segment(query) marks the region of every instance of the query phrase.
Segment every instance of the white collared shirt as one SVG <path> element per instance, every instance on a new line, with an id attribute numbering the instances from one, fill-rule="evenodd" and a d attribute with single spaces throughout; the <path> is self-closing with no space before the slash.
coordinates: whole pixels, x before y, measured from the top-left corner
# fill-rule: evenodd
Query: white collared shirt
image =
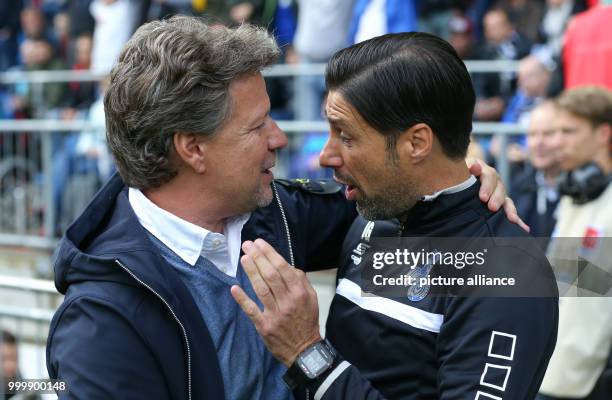
<path id="1" fill-rule="evenodd" d="M 422 196 L 421 201 L 426 202 L 430 202 L 434 200 L 441 195 L 446 194 L 450 194 L 457 193 L 466 189 L 470 187 L 478 181 L 473 175 L 469 175 L 471 176 L 465 181 L 457 185 L 443 189 L 434 193 L 430 195 L 426 195 Z"/>
<path id="2" fill-rule="evenodd" d="M 139 189 L 129 188 L 128 196 L 130 204 L 142 226 L 189 265 L 194 266 L 200 256 L 209 260 L 222 272 L 232 277 L 236 276 L 240 252 L 242 228 L 250 217 L 249 213 L 227 219 L 224 225 L 224 234 L 213 232 L 182 219 L 171 213 L 159 207 L 146 197 Z"/>

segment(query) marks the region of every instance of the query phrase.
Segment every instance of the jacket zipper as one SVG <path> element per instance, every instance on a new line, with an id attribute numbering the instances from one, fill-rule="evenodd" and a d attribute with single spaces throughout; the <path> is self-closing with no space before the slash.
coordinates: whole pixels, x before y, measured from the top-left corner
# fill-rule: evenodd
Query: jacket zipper
<path id="1" fill-rule="evenodd" d="M 191 400 L 192 398 L 191 381 L 191 361 L 189 341 L 187 336 L 185 327 L 176 315 L 172 308 L 165 299 L 152 288 L 144 282 L 133 273 L 117 259 L 114 259 L 116 263 L 139 283 L 145 287 L 159 298 L 163 302 L 170 312 L 173 317 L 180 327 L 183 334 L 183 337 L 186 345 L 186 349 L 188 373 L 188 399 Z"/>
<path id="2" fill-rule="evenodd" d="M 282 204 L 280 200 L 280 196 L 278 194 L 276 186 L 274 182 L 272 182 L 273 192 L 274 192 L 274 196 L 279 207 L 284 225 L 287 236 L 290 260 L 290 265 L 295 267 L 294 257 L 290 232 L 286 216 Z"/>
<path id="3" fill-rule="evenodd" d="M 294 258 L 292 247 L 292 244 L 290 232 L 284 209 L 280 200 L 280 196 L 278 194 L 276 186 L 274 182 L 272 182 L 273 192 L 274 192 L 274 196 L 279 207 L 287 236 L 288 245 L 289 249 L 290 263 L 291 266 L 295 267 Z M 310 400 L 310 393 L 308 388 L 306 388 L 306 400 Z"/>

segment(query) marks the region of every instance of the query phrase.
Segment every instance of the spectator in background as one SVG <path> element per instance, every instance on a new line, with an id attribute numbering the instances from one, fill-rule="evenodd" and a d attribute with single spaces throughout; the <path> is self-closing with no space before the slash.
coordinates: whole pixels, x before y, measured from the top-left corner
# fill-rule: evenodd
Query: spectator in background
<path id="1" fill-rule="evenodd" d="M 563 171 L 560 189 L 562 196 L 557 213 L 557 224 L 549 249 L 549 259 L 557 271 L 558 281 L 570 286 L 559 305 L 559 328 L 556 346 L 540 389 L 542 400 L 576 399 L 607 400 L 612 398 L 612 312 L 612 300 L 610 296 L 612 269 L 612 248 L 609 241 L 612 236 L 612 191 L 611 179 L 612 161 L 610 146 L 612 139 L 612 92 L 602 87 L 587 86 L 566 90 L 556 101 L 557 110 L 554 148 L 558 153 L 560 166 Z"/>
<path id="2" fill-rule="evenodd" d="M 56 46 L 57 54 L 65 63 L 69 63 L 68 57 L 70 41 L 70 18 L 67 12 L 58 12 L 53 18 L 53 40 Z"/>
<path id="3" fill-rule="evenodd" d="M 535 237 L 550 237 L 553 231 L 556 222 L 554 212 L 557 206 L 559 197 L 557 186 L 557 179 L 560 171 L 559 164 L 554 147 L 556 109 L 552 101 L 545 101 L 534 108 L 530 115 L 527 133 L 527 143 L 529 158 L 529 166 L 516 178 L 511 187 L 511 196 L 515 201 L 519 214 L 531 228 L 530 234 Z M 546 244 L 547 240 L 541 243 Z"/>
<path id="4" fill-rule="evenodd" d="M 300 0 L 298 4 L 299 8 L 296 31 L 294 41 L 295 58 L 287 61 L 304 65 L 316 63 L 326 63 L 335 52 L 347 46 L 349 27 L 353 5 L 353 0 Z M 294 94 L 294 114 L 296 120 L 322 120 L 322 105 L 324 90 L 324 81 L 322 76 L 312 75 L 304 75 L 295 77 Z"/>
<path id="5" fill-rule="evenodd" d="M 65 137 L 63 147 L 54 158 L 54 166 L 56 173 L 54 177 L 54 194 L 61 203 L 61 207 L 58 207 L 59 231 L 65 231 L 69 226 L 80 214 L 100 187 L 110 176 L 114 169 L 106 140 L 105 119 L 103 99 L 110 78 L 106 77 L 100 81 L 100 94 L 98 98 L 89 109 L 78 113 L 96 128 L 89 131 L 77 132 Z M 56 193 L 56 188 L 60 188 Z"/>
<path id="6" fill-rule="evenodd" d="M 9 394 L 10 391 L 8 385 L 8 381 L 15 381 L 21 379 L 21 376 L 19 372 L 19 362 L 17 341 L 14 335 L 6 330 L 2 330 L 0 334 L 0 361 L 1 365 L 0 374 L 0 381 L 4 382 L 4 387 L 1 388 L 0 393 L 5 400 L 11 399 L 28 400 L 36 400 L 40 399 L 40 395 L 24 392 L 18 395 L 14 394 Z"/>
<path id="7" fill-rule="evenodd" d="M 551 60 L 543 61 L 546 55 L 530 55 L 520 61 L 517 73 L 517 89 L 515 93 L 509 101 L 507 106 L 501 119 L 502 122 L 519 124 L 526 128 L 528 123 L 531 112 L 535 106 L 544 101 L 551 78 L 551 66 L 546 64 Z M 524 135 L 516 135 L 508 138 L 508 144 L 505 150 L 511 167 L 511 175 L 514 176 L 521 170 L 527 157 L 527 144 Z M 495 136 L 488 147 L 490 156 L 497 157 L 502 149 L 500 148 L 499 137 Z"/>
<path id="8" fill-rule="evenodd" d="M 89 168 L 92 164 L 99 179 L 100 183 L 105 182 L 114 170 L 111 159 L 106 140 L 104 103 L 103 102 L 105 93 L 109 83 L 108 77 L 100 81 L 100 94 L 97 99 L 91 106 L 88 111 L 87 119 L 93 126 L 102 128 L 91 131 L 82 132 L 76 144 L 76 154 L 92 162 L 84 162 L 89 173 Z M 95 193 L 90 193 L 88 200 Z"/>
<path id="9" fill-rule="evenodd" d="M 563 38 L 568 22 L 573 15 L 586 9 L 585 1 L 577 0 L 547 0 L 545 12 L 539 28 L 539 41 L 544 42 L 554 58 L 559 56 L 561 52 Z"/>
<path id="10" fill-rule="evenodd" d="M 14 99 L 15 111 L 27 117 L 39 117 L 45 115 L 47 111 L 56 109 L 63 105 L 64 97 L 66 93 L 66 84 L 62 82 L 47 82 L 42 84 L 42 97 L 38 97 L 31 84 L 26 82 L 15 86 L 16 94 Z M 20 47 L 20 51 L 23 62 L 22 69 L 26 71 L 42 71 L 61 70 L 66 68 L 61 60 L 55 56 L 53 47 L 49 41 L 43 37 L 36 39 L 26 39 Z"/>
<path id="11" fill-rule="evenodd" d="M 278 6 L 288 6 L 286 5 L 292 1 L 260 0 L 227 0 L 229 11 L 230 22 L 233 24 L 239 24 L 246 22 L 267 27 L 272 23 Z"/>
<path id="12" fill-rule="evenodd" d="M 48 37 L 45 17 L 41 10 L 35 7 L 29 7 L 22 10 L 20 16 L 22 35 L 21 41 L 28 39 L 39 39 Z"/>
<path id="13" fill-rule="evenodd" d="M 266 27 L 269 32 L 274 36 L 282 52 L 281 56 L 276 63 L 284 63 L 287 59 L 290 63 L 294 63 L 294 53 L 292 45 L 297 25 L 297 11 L 295 2 L 291 0 L 228 0 L 230 25 L 238 25 L 245 22 Z M 275 77 L 265 81 L 271 104 L 271 114 L 274 119 L 290 119 L 292 115 L 290 80 L 285 77 Z M 306 7 L 311 8 L 317 5 L 309 3 Z"/>
<path id="14" fill-rule="evenodd" d="M 299 8 L 296 31 L 294 41 L 294 58 L 288 59 L 287 62 L 304 66 L 320 63 L 325 65 L 334 53 L 348 45 L 349 27 L 354 4 L 354 0 L 299 0 L 298 4 Z M 297 120 L 314 121 L 323 119 L 322 105 L 324 100 L 325 86 L 323 75 L 302 75 L 294 77 L 294 95 L 293 104 L 294 118 Z M 306 132 L 295 139 L 299 141 L 298 151 L 291 155 L 290 176 L 298 176 L 313 179 L 330 177 L 330 171 L 319 166 L 318 156 L 326 140 L 327 134 L 323 132 Z"/>
<path id="15" fill-rule="evenodd" d="M 449 38 L 448 40 L 462 60 L 467 60 L 475 58 L 476 45 L 473 32 L 471 21 L 462 14 L 456 14 L 449 20 Z"/>
<path id="16" fill-rule="evenodd" d="M 562 57 L 565 81 L 565 88 L 571 88 L 589 84 L 602 85 L 612 90 L 612 0 L 601 0 L 599 5 L 575 16 L 569 25 L 566 31 Z"/>
<path id="17" fill-rule="evenodd" d="M 474 35 L 477 42 L 481 42 L 483 39 L 483 20 L 484 16 L 489 9 L 492 5 L 494 0 L 472 0 L 469 5 L 466 11 L 466 15 L 473 24 Z"/>
<path id="18" fill-rule="evenodd" d="M 227 4 L 225 0 L 192 0 L 192 12 L 196 15 L 203 16 L 209 18 L 213 22 L 225 23 L 229 21 L 228 10 Z"/>
<path id="19" fill-rule="evenodd" d="M 131 36 L 136 16 L 134 5 L 128 0 L 94 0 L 90 6 L 90 11 L 95 20 L 92 55 L 92 70 L 103 73 L 108 73 L 117 60 L 122 47 Z"/>
<path id="20" fill-rule="evenodd" d="M 0 71 L 4 71 L 9 68 L 17 64 L 18 47 L 17 38 L 19 27 L 19 17 L 23 4 L 23 0 L 0 0 Z"/>
<path id="21" fill-rule="evenodd" d="M 408 32 L 417 30 L 417 0 L 355 0 L 353 14 L 349 36 L 351 43 L 358 43 L 374 37 L 389 33 Z"/>
<path id="22" fill-rule="evenodd" d="M 517 31 L 522 35 L 532 42 L 536 42 L 538 39 L 538 28 L 542 20 L 544 13 L 544 2 L 541 0 L 499 0 L 496 5 L 496 7 L 504 9 L 508 15 L 510 20 L 512 20 Z"/>
<path id="23" fill-rule="evenodd" d="M 67 10 L 70 20 L 70 35 L 73 40 L 82 34 L 87 33 L 93 36 L 93 33 L 95 22 L 89 10 L 92 0 L 67 0 Z"/>
<path id="24" fill-rule="evenodd" d="M 1 373 L 2 371 L 2 379 L 4 383 L 3 394 L 5 395 L 4 399 L 8 399 L 13 396 L 9 394 L 8 381 L 15 381 L 19 375 L 18 372 L 18 355 L 17 344 L 15 336 L 6 330 L 2 330 L 0 341 L 0 359 L 2 366 Z"/>
<path id="25" fill-rule="evenodd" d="M 181 14 L 186 15 L 196 15 L 209 18 L 211 23 L 225 24 L 229 23 L 228 8 L 228 0 L 222 0 L 131 0 L 137 3 L 136 19 L 134 29 L 135 30 L 141 25 L 147 22 L 158 19 L 166 19 L 173 15 Z"/>
<path id="26" fill-rule="evenodd" d="M 510 100 L 502 118 L 502 122 L 517 123 L 526 126 L 528 121 L 531 110 L 546 97 L 547 91 L 551 78 L 552 67 L 549 60 L 544 60 L 543 56 L 531 55 L 522 59 L 519 64 L 517 74 L 517 90 Z"/>
<path id="27" fill-rule="evenodd" d="M 465 12 L 469 1 L 463 0 L 432 0 L 428 1 L 421 1 L 418 5 L 418 30 L 436 35 L 448 41 L 451 34 L 451 26 L 450 21 L 456 14 Z"/>
<path id="28" fill-rule="evenodd" d="M 584 0 L 547 0 L 546 11 L 539 29 L 539 41 L 549 53 L 556 64 L 548 90 L 548 97 L 554 97 L 559 95 L 564 89 L 564 82 L 563 69 L 561 61 L 561 50 L 565 32 L 570 19 L 576 14 L 585 10 L 586 5 Z"/>
<path id="29" fill-rule="evenodd" d="M 96 99 L 96 89 L 97 85 L 95 82 L 75 81 L 68 84 L 68 93 L 66 101 L 66 105 L 73 114 L 81 110 L 87 110 Z M 90 70 L 91 66 L 91 58 L 93 42 L 91 35 L 85 33 L 77 37 L 72 47 L 75 54 L 71 57 L 74 61 L 71 68 L 74 71 Z M 69 117 L 68 119 L 73 119 Z"/>
<path id="30" fill-rule="evenodd" d="M 530 41 L 516 31 L 506 11 L 502 9 L 492 9 L 484 16 L 484 23 L 486 42 L 481 50 L 478 58 L 490 60 L 518 60 L 528 55 L 531 47 Z M 474 83 L 477 95 L 475 114 L 476 119 L 483 121 L 497 121 L 502 116 L 505 106 L 515 87 L 515 74 L 510 72 L 497 74 L 482 74 L 474 79 Z"/>
<path id="31" fill-rule="evenodd" d="M 174 15 L 181 14 L 191 14 L 192 0 L 150 0 L 142 2 L 144 4 L 148 4 L 148 15 L 147 13 L 148 20 L 163 19 L 168 18 Z"/>

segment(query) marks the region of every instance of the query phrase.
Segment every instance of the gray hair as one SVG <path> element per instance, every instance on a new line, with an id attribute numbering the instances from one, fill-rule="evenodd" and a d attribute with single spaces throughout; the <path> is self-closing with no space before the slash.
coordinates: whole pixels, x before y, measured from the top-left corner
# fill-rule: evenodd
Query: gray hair
<path id="1" fill-rule="evenodd" d="M 256 73 L 276 60 L 280 52 L 276 43 L 265 29 L 247 24 L 232 29 L 221 26 L 209 26 L 196 17 L 177 16 L 167 20 L 150 22 L 140 27 L 124 47 L 117 63 L 111 71 L 110 83 L 104 99 L 108 143 L 116 162 L 118 171 L 127 185 L 141 189 L 155 188 L 171 180 L 177 173 L 177 166 L 173 161 L 173 135 L 177 132 L 193 133 L 209 136 L 214 135 L 231 114 L 231 100 L 229 94 L 229 86 L 232 81 L 249 74 Z"/>

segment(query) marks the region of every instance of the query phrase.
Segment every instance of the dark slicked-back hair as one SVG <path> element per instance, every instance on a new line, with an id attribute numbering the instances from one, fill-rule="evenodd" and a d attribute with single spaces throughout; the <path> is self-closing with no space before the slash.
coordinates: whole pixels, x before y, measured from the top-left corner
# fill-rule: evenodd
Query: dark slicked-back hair
<path id="1" fill-rule="evenodd" d="M 469 144 L 475 100 L 475 94 L 469 74 L 465 66 L 451 45 L 439 38 L 430 34 L 410 32 L 385 35 L 368 40 L 339 51 L 331 58 L 326 71 L 326 85 L 328 90 L 338 91 L 360 114 L 369 125 L 385 136 L 389 150 L 394 151 L 397 137 L 418 122 L 429 125 L 441 144 L 444 153 L 451 158 L 464 158 Z"/>

